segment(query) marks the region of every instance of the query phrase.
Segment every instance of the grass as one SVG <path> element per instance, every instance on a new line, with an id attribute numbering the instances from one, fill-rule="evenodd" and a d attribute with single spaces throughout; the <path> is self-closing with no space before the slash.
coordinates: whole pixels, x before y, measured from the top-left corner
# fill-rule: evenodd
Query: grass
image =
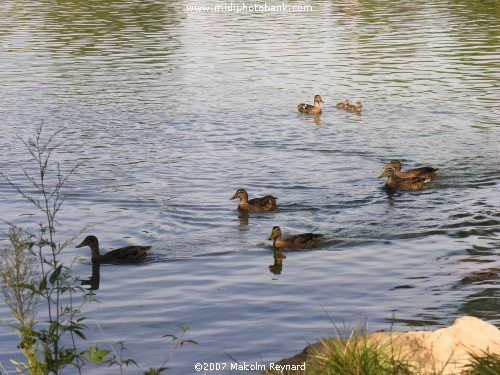
<path id="1" fill-rule="evenodd" d="M 301 357 L 285 363 L 298 365 L 306 361 L 305 372 L 296 366 L 297 370 L 292 367 L 288 371 L 286 366 L 283 371 L 269 371 L 265 374 L 282 375 L 385 375 L 442 375 L 450 373 L 440 370 L 424 371 L 408 360 L 402 359 L 402 349 L 396 346 L 389 340 L 371 340 L 365 325 L 359 325 L 352 329 L 344 325 L 342 330 L 334 324 L 334 337 L 328 337 L 313 345 L 309 345 Z M 483 352 L 478 354 L 470 353 L 470 363 L 462 370 L 461 375 L 500 375 L 500 355 Z"/>
<path id="2" fill-rule="evenodd" d="M 322 339 L 320 348 L 314 348 L 311 353 L 315 361 L 314 365 L 308 366 L 306 374 L 331 374 L 339 375 L 343 374 L 356 375 L 367 375 L 371 374 L 376 375 L 411 375 L 413 367 L 406 361 L 398 359 L 389 343 L 380 343 L 369 340 L 366 330 L 366 326 L 362 325 L 350 330 L 346 326 L 342 331 L 334 325 L 335 333 L 334 337 Z"/>
<path id="3" fill-rule="evenodd" d="M 496 354 L 486 353 L 484 352 L 480 354 L 472 354 L 471 356 L 472 358 L 470 364 L 465 367 L 464 375 L 496 375 L 500 374 L 500 355 Z"/>

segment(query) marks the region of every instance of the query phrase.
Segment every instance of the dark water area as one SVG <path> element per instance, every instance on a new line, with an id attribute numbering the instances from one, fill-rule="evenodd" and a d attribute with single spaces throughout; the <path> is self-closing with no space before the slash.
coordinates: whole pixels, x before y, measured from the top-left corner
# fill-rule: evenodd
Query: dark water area
<path id="1" fill-rule="evenodd" d="M 22 144 L 43 121 L 45 135 L 61 129 L 55 160 L 67 167 L 83 162 L 65 188 L 69 197 L 59 216 L 61 241 L 83 227 L 98 237 L 104 250 L 137 243 L 153 245 L 151 259 L 143 265 L 101 265 L 98 302 L 84 306 L 84 314 L 90 316 L 88 340 L 109 343 L 126 340 L 126 356 L 135 359 L 143 370 L 162 363 L 172 346 L 163 334 L 178 333 L 177 325 L 190 324 L 189 337 L 200 343 L 179 348 L 169 363 L 173 374 L 192 374 L 196 362 L 268 362 L 292 355 L 309 343 L 333 332 L 332 322 L 367 322 L 369 330 L 401 330 L 443 327 L 462 315 L 473 315 L 500 326 L 498 283 L 499 271 L 499 191 L 500 7 L 497 1 L 332 1 L 311 1 L 312 12 L 280 13 L 189 12 L 186 7 L 198 2 L 144 1 L 55 2 L 6 0 L 0 3 L 0 127 L 1 171 L 21 183 L 24 170 L 33 168 Z M 388 193 L 377 176 L 391 159 L 401 159 L 404 168 L 429 165 L 440 168 L 440 174 L 420 191 Z M 280 267 L 275 265 L 269 235 L 276 224 L 287 234 L 313 231 L 326 235 L 316 250 L 288 252 Z M 1 180 L 0 185 L 0 218 L 33 227 L 35 210 Z M 279 198 L 277 212 L 242 214 L 229 199 L 238 188 L 246 188 L 251 198 L 271 194 Z M 79 256 L 73 271 L 85 280 L 93 273 L 89 248 L 75 249 L 76 242 L 64 251 L 65 261 Z M 8 359 L 19 359 L 16 335 L 1 327 L 0 362 L 9 371 L 15 372 Z M 311 103 L 316 93 L 325 100 L 321 117 L 298 114 L 295 106 L 301 102 Z M 345 99 L 365 104 L 361 115 L 336 109 L 334 104 Z M 8 307 L 1 301 L 0 317 L 10 317 Z M 119 373 L 108 368 L 88 370 L 92 373 Z M 0 246 L 8 245 L 2 234 Z"/>

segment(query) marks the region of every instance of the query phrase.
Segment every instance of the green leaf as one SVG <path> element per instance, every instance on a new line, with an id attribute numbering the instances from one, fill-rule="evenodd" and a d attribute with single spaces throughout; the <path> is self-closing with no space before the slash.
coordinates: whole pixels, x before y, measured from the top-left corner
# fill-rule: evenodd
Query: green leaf
<path id="1" fill-rule="evenodd" d="M 84 340 L 86 340 L 86 338 L 84 334 L 81 331 L 77 330 L 72 331 L 78 336 Z"/>
<path id="2" fill-rule="evenodd" d="M 54 284 L 59 277 L 60 274 L 63 266 L 61 263 L 55 270 L 50 277 L 49 281 L 50 281 L 51 284 Z"/>
<path id="3" fill-rule="evenodd" d="M 132 359 L 128 359 L 123 361 L 124 363 L 127 367 L 131 364 L 132 364 L 138 367 L 137 363 Z"/>
<path id="4" fill-rule="evenodd" d="M 111 352 L 110 350 L 100 349 L 98 350 L 96 350 L 94 354 L 97 357 L 102 358 L 106 356 Z"/>
<path id="5" fill-rule="evenodd" d="M 41 281 L 39 285 L 39 286 L 38 290 L 40 291 L 44 291 L 47 287 L 47 281 L 45 277 L 41 280 Z"/>
<path id="6" fill-rule="evenodd" d="M 89 361 L 98 365 L 100 365 L 110 363 L 110 359 L 105 359 L 105 357 L 109 355 L 111 352 L 110 350 L 99 349 L 99 348 L 96 344 L 95 346 L 91 346 L 88 352 L 88 355 L 85 354 L 81 356 Z"/>
<path id="7" fill-rule="evenodd" d="M 178 327 L 182 329 L 184 333 L 185 332 L 188 331 L 190 327 L 189 325 L 179 325 Z"/>

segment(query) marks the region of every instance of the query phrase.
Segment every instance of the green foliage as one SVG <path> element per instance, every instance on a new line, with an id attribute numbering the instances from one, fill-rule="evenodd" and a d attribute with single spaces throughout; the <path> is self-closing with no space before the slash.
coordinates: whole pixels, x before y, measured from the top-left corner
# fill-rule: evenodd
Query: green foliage
<path id="1" fill-rule="evenodd" d="M 182 346 L 186 343 L 199 344 L 195 341 L 190 339 L 185 339 L 184 337 L 187 332 L 191 327 L 188 325 L 181 325 L 177 326 L 182 330 L 181 336 L 177 336 L 172 334 L 166 334 L 161 337 L 170 337 L 174 343 L 173 347 L 167 356 L 165 360 L 159 368 L 151 368 L 143 373 L 146 375 L 157 375 L 167 370 L 168 369 L 167 364 L 171 359 L 178 348 Z"/>
<path id="2" fill-rule="evenodd" d="M 33 369 L 42 368 L 37 354 L 38 350 L 38 343 L 31 333 L 35 326 L 37 313 L 36 309 L 39 301 L 39 295 L 33 286 L 35 281 L 39 276 L 37 272 L 36 259 L 29 251 L 30 243 L 29 238 L 23 236 L 22 232 L 17 228 L 11 227 L 9 231 L 9 239 L 12 245 L 12 249 L 6 248 L 0 249 L 0 274 L 2 281 L 1 289 L 5 302 L 9 307 L 12 315 L 18 322 L 4 321 L 13 331 L 17 332 L 19 339 L 19 349 L 26 359 L 26 363 L 14 363 L 20 372 L 20 367 L 26 369 L 30 368 Z"/>
<path id="3" fill-rule="evenodd" d="M 3 282 L 2 293 L 17 323 L 7 322 L 8 326 L 17 332 L 20 341 L 19 347 L 27 362 L 14 362 L 18 371 L 33 374 L 59 373 L 69 365 L 76 367 L 79 372 L 88 351 L 77 351 L 76 338 L 85 339 L 84 331 L 86 327 L 82 322 L 86 319 L 80 316 L 80 306 L 88 300 L 83 298 L 78 307 L 74 305 L 74 296 L 83 297 L 84 290 L 76 285 L 76 281 L 71 272 L 71 265 L 66 265 L 58 260 L 58 256 L 73 238 L 61 244 L 56 243 L 57 215 L 66 197 L 62 192 L 63 187 L 79 165 L 77 165 L 65 173 L 57 162 L 55 169 L 51 169 L 51 158 L 54 148 L 52 144 L 59 130 L 46 140 L 42 140 L 42 125 L 36 130 L 36 137 L 23 142 L 36 166 L 36 172 L 23 171 L 29 187 L 25 187 L 13 181 L 1 171 L 0 174 L 20 195 L 36 207 L 41 213 L 42 220 L 37 223 L 37 230 L 20 228 L 10 223 L 9 239 L 12 247 L 2 250 L 2 258 L 0 262 L 0 271 Z M 46 322 L 40 323 L 36 318 L 42 310 L 48 318 Z"/>
<path id="4" fill-rule="evenodd" d="M 500 374 L 500 355 L 496 354 L 488 353 L 482 353 L 480 354 L 471 354 L 471 363 L 466 366 L 464 373 L 464 375 L 496 375 Z"/>
<path id="5" fill-rule="evenodd" d="M 36 207 L 41 214 L 42 220 L 37 223 L 36 230 L 20 228 L 10 222 L 9 237 L 11 247 L 0 249 L 0 265 L 1 289 L 5 302 L 9 306 L 13 320 L 2 319 L 4 323 L 12 330 L 16 332 L 19 338 L 19 348 L 25 359 L 25 362 L 11 361 L 19 373 L 36 375 L 61 374 L 70 365 L 81 375 L 84 364 L 91 363 L 100 366 L 118 366 L 122 374 L 124 367 L 138 364 L 132 359 L 124 359 L 123 354 L 126 348 L 123 342 L 119 342 L 119 354 L 112 345 L 110 350 L 101 349 L 98 344 L 92 344 L 87 349 L 78 350 L 77 340 L 86 341 L 86 317 L 81 316 L 81 307 L 87 302 L 92 301 L 92 297 L 85 294 L 86 290 L 78 285 L 76 278 L 72 275 L 71 264 L 65 264 L 59 260 L 59 256 L 66 246 L 74 240 L 79 233 L 63 243 L 55 242 L 58 224 L 56 218 L 66 197 L 61 190 L 79 165 L 78 164 L 64 173 L 58 162 L 52 170 L 51 158 L 56 146 L 52 145 L 55 138 L 61 131 L 54 132 L 46 141 L 42 140 L 42 125 L 36 131 L 36 137 L 23 142 L 36 166 L 36 172 L 33 174 L 24 169 L 24 176 L 30 186 L 26 188 L 12 180 L 1 171 L 0 174 L 20 195 Z M 159 374 L 167 369 L 166 365 L 178 347 L 186 343 L 197 343 L 184 337 L 190 326 L 179 326 L 183 333 L 178 337 L 174 335 L 164 335 L 174 340 L 174 346 L 161 366 L 157 369 L 149 369 L 146 374 Z M 48 317 L 42 324 L 37 318 L 41 312 Z M 78 305 L 74 304 L 78 298 Z"/>
<path id="6" fill-rule="evenodd" d="M 324 347 L 320 350 L 315 350 L 313 353 L 317 360 L 316 364 L 308 366 L 306 374 L 365 375 L 409 375 L 413 373 L 411 367 L 407 362 L 396 359 L 390 344 L 383 344 L 373 343 L 369 341 L 364 326 L 358 326 L 352 330 L 344 326 L 344 330 L 342 333 L 335 325 L 335 337 L 331 338 L 327 338 L 322 341 Z"/>

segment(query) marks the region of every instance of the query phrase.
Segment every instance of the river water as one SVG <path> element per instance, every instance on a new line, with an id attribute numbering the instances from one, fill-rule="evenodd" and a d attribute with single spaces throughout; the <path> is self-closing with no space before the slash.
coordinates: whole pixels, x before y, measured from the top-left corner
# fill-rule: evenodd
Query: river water
<path id="1" fill-rule="evenodd" d="M 180 347 L 169 362 L 172 374 L 193 374 L 197 362 L 271 362 L 293 354 L 334 329 L 330 320 L 337 324 L 367 322 L 369 330 L 401 330 L 443 327 L 462 315 L 474 315 L 500 326 L 498 283 L 500 45 L 499 40 L 500 4 L 495 1 L 291 1 L 291 5 L 312 5 L 312 12 L 197 12 L 186 9 L 194 1 L 49 1 L 3 0 L 0 4 L 0 100 L 2 172 L 23 185 L 22 170 L 33 168 L 21 139 L 31 138 L 42 123 L 45 137 L 60 129 L 54 159 L 65 168 L 83 162 L 64 188 L 69 197 L 59 215 L 61 241 L 85 226 L 87 230 L 62 253 L 66 260 L 79 256 L 73 270 L 82 280 L 91 276 L 90 250 L 73 248 L 88 233 L 99 237 L 103 250 L 133 244 L 152 244 L 152 259 L 143 265 L 101 266 L 98 302 L 84 306 L 83 313 L 90 317 L 88 339 L 106 344 L 124 340 L 127 347 L 125 357 L 135 359 L 142 370 L 160 365 L 173 347 L 166 333 L 179 334 L 178 324 L 190 324 L 187 336 L 200 344 Z M 398 158 L 405 168 L 429 165 L 440 168 L 440 175 L 420 191 L 388 194 L 377 177 L 389 160 Z M 281 267 L 275 267 L 269 234 L 275 224 L 287 234 L 313 231 L 325 234 L 325 239 L 316 250 L 288 252 Z M 0 184 L 1 218 L 26 226 L 34 225 L 34 209 L 2 180 Z M 238 188 L 246 188 L 251 197 L 273 194 L 279 198 L 277 212 L 245 215 L 236 211 L 237 202 L 228 200 Z M 1 327 L 0 362 L 9 372 L 14 370 L 8 359 L 19 359 L 16 336 Z M 325 101 L 321 117 L 298 114 L 296 104 L 311 101 L 316 93 Z M 338 110 L 334 104 L 345 99 L 365 104 L 361 115 Z M 118 373 L 117 369 L 88 369 L 88 373 Z M 0 312 L 5 319 L 10 313 L 2 300 Z M 141 373 L 137 368 L 129 368 L 127 374 Z M 206 5 L 223 4 L 207 0 Z"/>

